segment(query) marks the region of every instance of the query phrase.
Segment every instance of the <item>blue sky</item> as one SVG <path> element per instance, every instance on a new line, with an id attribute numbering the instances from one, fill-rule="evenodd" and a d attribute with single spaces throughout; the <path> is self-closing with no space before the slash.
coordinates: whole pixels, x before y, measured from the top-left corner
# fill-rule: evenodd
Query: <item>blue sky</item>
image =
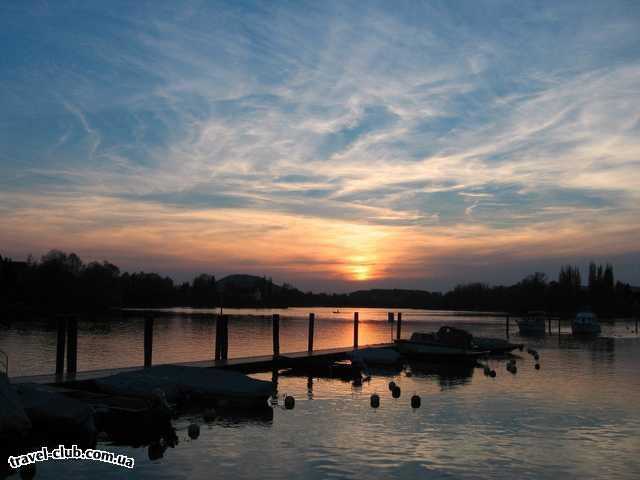
<path id="1" fill-rule="evenodd" d="M 445 288 L 462 281 L 512 282 L 537 269 L 555 276 L 561 263 L 584 263 L 590 259 L 613 262 L 619 279 L 640 284 L 640 3 L 632 1 L 582 2 L 433 1 L 393 2 L 14 2 L 0 5 L 0 253 L 18 258 L 56 248 L 75 251 L 87 259 L 110 259 L 126 269 L 156 270 L 182 279 L 202 271 L 223 274 L 238 271 L 269 275 L 313 290 L 340 290 L 370 286 Z"/>

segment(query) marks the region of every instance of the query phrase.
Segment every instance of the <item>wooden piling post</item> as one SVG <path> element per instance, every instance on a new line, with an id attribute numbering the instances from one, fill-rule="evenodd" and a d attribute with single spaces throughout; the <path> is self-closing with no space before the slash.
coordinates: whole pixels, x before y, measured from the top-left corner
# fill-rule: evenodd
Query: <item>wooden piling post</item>
<path id="1" fill-rule="evenodd" d="M 222 315 L 222 335 L 220 353 L 221 351 L 221 360 L 228 360 L 228 346 L 229 342 L 228 327 L 229 315 Z"/>
<path id="2" fill-rule="evenodd" d="M 222 336 L 223 335 L 222 328 L 222 316 L 221 314 L 217 316 L 216 320 L 215 343 L 215 347 L 214 360 L 216 361 L 221 360 L 221 356 Z"/>
<path id="3" fill-rule="evenodd" d="M 392 312 L 388 312 L 388 321 L 389 323 L 393 323 L 394 321 L 394 313 Z"/>
<path id="4" fill-rule="evenodd" d="M 510 316 L 508 315 L 506 315 L 505 330 L 506 328 L 506 337 L 509 338 L 510 334 Z"/>
<path id="5" fill-rule="evenodd" d="M 57 319 L 57 336 L 56 359 L 56 376 L 62 376 L 64 372 L 65 353 L 66 337 L 66 329 L 67 321 L 66 317 L 58 316 Z"/>
<path id="6" fill-rule="evenodd" d="M 314 334 L 315 313 L 309 313 L 308 339 L 308 352 L 313 352 Z"/>
<path id="7" fill-rule="evenodd" d="M 152 363 L 153 337 L 153 332 L 154 318 L 150 315 L 146 315 L 144 321 L 144 367 L 146 368 L 151 367 Z"/>
<path id="8" fill-rule="evenodd" d="M 402 316 L 402 312 L 398 312 L 397 315 L 397 322 L 396 339 L 399 340 L 401 339 L 401 332 Z"/>
<path id="9" fill-rule="evenodd" d="M 358 340 L 359 318 L 359 314 L 358 312 L 354 312 L 354 350 L 358 350 Z"/>
<path id="10" fill-rule="evenodd" d="M 272 320 L 273 332 L 273 353 L 274 357 L 278 357 L 280 354 L 280 340 L 279 336 L 280 316 L 279 314 L 273 314 Z"/>
<path id="11" fill-rule="evenodd" d="M 69 316 L 67 320 L 67 335 L 68 333 L 67 341 L 68 345 L 67 352 L 67 374 L 75 374 L 77 371 L 77 346 L 78 326 L 77 317 L 73 316 Z"/>

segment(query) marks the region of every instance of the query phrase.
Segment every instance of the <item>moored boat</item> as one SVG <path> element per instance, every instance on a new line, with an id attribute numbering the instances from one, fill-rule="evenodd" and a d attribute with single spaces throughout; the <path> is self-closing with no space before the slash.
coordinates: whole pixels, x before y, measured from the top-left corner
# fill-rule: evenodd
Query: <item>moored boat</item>
<path id="1" fill-rule="evenodd" d="M 547 318 L 547 313 L 540 311 L 528 312 L 527 315 L 517 320 L 520 335 L 527 336 L 541 336 L 545 334 L 545 322 Z"/>
<path id="2" fill-rule="evenodd" d="M 400 353 L 409 357 L 420 358 L 431 358 L 461 360 L 473 360 L 490 352 L 476 349 L 472 335 L 465 331 L 451 327 L 446 326 L 440 328 L 436 333 L 426 333 L 414 332 L 409 340 L 396 340 L 396 344 Z"/>
<path id="3" fill-rule="evenodd" d="M 591 312 L 585 311 L 583 312 L 579 312 L 573 320 L 571 326 L 573 335 L 598 335 L 602 330 L 596 315 Z"/>

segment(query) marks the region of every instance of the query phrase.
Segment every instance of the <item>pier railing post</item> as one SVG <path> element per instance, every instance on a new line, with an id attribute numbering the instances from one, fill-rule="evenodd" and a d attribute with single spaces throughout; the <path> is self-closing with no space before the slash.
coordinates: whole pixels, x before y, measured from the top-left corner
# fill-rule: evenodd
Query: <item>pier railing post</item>
<path id="1" fill-rule="evenodd" d="M 280 316 L 279 314 L 273 314 L 272 320 L 273 332 L 273 353 L 274 357 L 278 357 L 280 354 L 280 340 L 279 336 Z"/>
<path id="2" fill-rule="evenodd" d="M 506 320 L 505 324 L 506 332 L 506 337 L 509 338 L 510 334 L 510 316 L 508 315 L 506 315 Z"/>
<path id="3" fill-rule="evenodd" d="M 65 353 L 66 337 L 66 329 L 67 321 L 66 317 L 58 316 L 56 320 L 57 322 L 57 335 L 56 358 L 56 376 L 62 376 L 64 372 Z"/>
<path id="4" fill-rule="evenodd" d="M 308 353 L 313 352 L 314 334 L 315 313 L 309 313 L 308 339 Z"/>
<path id="5" fill-rule="evenodd" d="M 153 333 L 154 319 L 151 315 L 146 315 L 144 321 L 144 367 L 146 368 L 151 367 L 152 363 L 153 337 Z"/>
<path id="6" fill-rule="evenodd" d="M 358 340 L 359 318 L 359 314 L 358 312 L 354 312 L 354 349 L 357 350 L 358 348 Z"/>
<path id="7" fill-rule="evenodd" d="M 396 339 L 399 340 L 401 339 L 401 334 L 402 316 L 402 312 L 398 312 L 397 315 L 397 322 Z"/>
<path id="8" fill-rule="evenodd" d="M 228 342 L 229 344 L 228 335 L 228 327 L 229 315 L 222 315 L 222 342 L 220 350 L 222 360 L 228 360 Z"/>
<path id="9" fill-rule="evenodd" d="M 67 374 L 75 374 L 77 371 L 77 347 L 78 325 L 77 316 L 68 316 L 67 323 L 67 329 L 68 337 L 67 341 L 68 345 L 67 354 Z"/>

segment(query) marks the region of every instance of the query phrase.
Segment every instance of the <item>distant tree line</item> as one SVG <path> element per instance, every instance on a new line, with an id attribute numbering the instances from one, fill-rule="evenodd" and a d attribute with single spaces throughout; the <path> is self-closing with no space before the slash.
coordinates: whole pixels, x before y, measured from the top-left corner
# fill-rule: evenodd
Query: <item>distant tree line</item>
<path id="1" fill-rule="evenodd" d="M 446 293 L 398 289 L 377 289 L 356 291 L 346 294 L 331 294 L 303 292 L 287 284 L 277 285 L 269 278 L 246 275 L 233 275 L 217 281 L 212 274 L 199 274 L 191 282 L 175 283 L 171 278 L 152 273 L 122 273 L 116 265 L 106 261 L 85 263 L 75 254 L 52 250 L 37 261 L 30 257 L 26 262 L 15 262 L 0 255 L 0 306 L 4 308 L 49 312 L 103 311 L 114 308 L 129 307 L 149 308 L 182 306 L 201 307 L 278 307 L 297 306 L 427 308 L 462 310 L 499 311 L 518 313 L 533 310 L 544 310 L 553 314 L 572 315 L 579 309 L 588 307 L 602 315 L 628 315 L 637 314 L 639 298 L 630 285 L 614 281 L 613 266 L 590 263 L 587 286 L 583 286 L 580 270 L 574 266 L 568 265 L 561 267 L 557 280 L 549 281 L 544 273 L 534 273 L 512 286 L 492 286 L 482 283 L 471 283 L 457 286 Z"/>

